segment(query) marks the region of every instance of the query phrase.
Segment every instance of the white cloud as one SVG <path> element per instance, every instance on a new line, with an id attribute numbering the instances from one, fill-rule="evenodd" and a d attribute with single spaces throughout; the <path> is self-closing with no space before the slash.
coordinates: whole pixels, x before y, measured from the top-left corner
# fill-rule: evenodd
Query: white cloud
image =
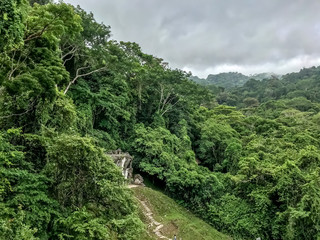
<path id="1" fill-rule="evenodd" d="M 292 72 L 298 72 L 301 68 L 305 68 L 313 66 L 320 66 L 320 57 L 316 58 L 311 57 L 307 56 L 299 56 L 291 59 L 283 60 L 276 62 L 271 62 L 263 64 L 255 65 L 239 65 L 223 64 L 212 67 L 205 68 L 201 69 L 192 68 L 192 66 L 187 66 L 182 69 L 187 72 L 192 72 L 193 74 L 202 78 L 206 78 L 207 75 L 212 74 L 217 74 L 223 72 L 240 72 L 246 75 L 257 74 L 255 73 L 271 72 L 277 74 L 284 74 Z"/>
<path id="2" fill-rule="evenodd" d="M 184 69 L 191 69 L 196 75 L 203 76 L 212 73 L 227 71 L 236 71 L 248 74 L 260 72 L 267 72 L 284 73 L 298 70 L 303 67 L 309 67 L 313 65 L 319 65 L 320 51 L 320 0 L 280 0 L 263 0 L 259 1 L 249 0 L 200 0 L 196 1 L 192 0 L 121 0 L 117 1 L 111 0 L 65 0 L 75 5 L 79 4 L 83 8 L 94 13 L 98 21 L 103 21 L 106 25 L 110 25 L 115 40 L 132 41 L 137 42 L 145 52 L 163 58 L 173 67 Z"/>

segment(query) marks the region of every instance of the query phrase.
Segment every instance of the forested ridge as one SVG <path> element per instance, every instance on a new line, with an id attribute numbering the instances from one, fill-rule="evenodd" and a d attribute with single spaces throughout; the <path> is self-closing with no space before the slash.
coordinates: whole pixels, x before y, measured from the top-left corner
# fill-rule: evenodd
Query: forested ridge
<path id="1" fill-rule="evenodd" d="M 206 88 L 191 81 L 188 74 L 178 69 L 171 69 L 163 59 L 143 53 L 137 43 L 110 40 L 111 30 L 109 26 L 96 22 L 92 14 L 62 2 L 54 4 L 48 1 L 2 0 L 0 4 L 0 229 L 0 239 L 26 240 L 59 239 L 138 239 L 145 227 L 139 218 L 136 204 L 123 176 L 106 152 L 120 148 L 134 156 L 134 169 L 163 189 L 171 197 L 220 231 L 227 233 L 235 239 L 320 239 L 320 112 L 320 74 L 319 67 L 304 69 L 297 73 L 288 74 L 279 79 L 249 80 L 243 86 L 227 90 Z"/>
<path id="2" fill-rule="evenodd" d="M 218 92 L 224 90 L 228 90 L 236 87 L 240 87 L 244 85 L 247 81 L 251 79 L 258 80 L 265 80 L 273 78 L 281 78 L 281 75 L 279 75 L 272 73 L 264 73 L 254 74 L 249 76 L 236 72 L 222 72 L 224 73 L 214 74 L 209 74 L 206 79 L 200 78 L 196 76 L 190 76 L 189 78 L 195 82 L 201 85 L 205 86 L 215 92 Z"/>

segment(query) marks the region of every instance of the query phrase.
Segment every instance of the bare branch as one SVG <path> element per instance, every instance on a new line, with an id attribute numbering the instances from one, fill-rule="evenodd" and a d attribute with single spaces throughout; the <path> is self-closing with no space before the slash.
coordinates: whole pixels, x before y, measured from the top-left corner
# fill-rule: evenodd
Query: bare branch
<path id="1" fill-rule="evenodd" d="M 72 48 L 69 52 L 62 56 L 61 55 L 61 59 L 63 59 L 69 55 L 71 54 L 74 55 L 74 53 L 79 49 L 77 48 L 79 47 L 76 46 L 72 47 Z"/>
<path id="2" fill-rule="evenodd" d="M 75 83 L 78 78 L 90 75 L 96 72 L 99 72 L 107 69 L 107 67 L 102 67 L 98 69 L 91 71 L 87 73 L 81 74 L 79 74 L 81 70 L 87 69 L 91 67 L 90 66 L 86 67 L 81 67 L 77 69 L 76 74 L 76 75 L 72 81 L 70 81 L 67 87 L 64 92 L 65 95 L 68 91 L 71 85 Z"/>
<path id="3" fill-rule="evenodd" d="M 21 62 L 22 54 L 21 52 L 16 65 L 14 68 L 14 62 L 13 64 L 14 59 L 12 58 L 12 61 L 11 70 L 8 74 L 8 78 L 10 81 L 15 71 L 17 71 L 23 64 L 28 59 L 29 55 L 27 52 L 27 54 Z M 15 52 L 14 55 L 13 57 L 15 56 Z"/>
<path id="4" fill-rule="evenodd" d="M 161 111 L 163 110 L 166 105 L 170 103 L 171 99 L 170 101 L 169 99 L 171 95 L 171 94 L 169 91 L 166 97 L 163 101 Z"/>
<path id="5" fill-rule="evenodd" d="M 168 105 L 167 109 L 164 110 L 160 115 L 162 116 L 166 113 L 171 111 L 176 104 L 181 100 L 179 98 L 174 104 Z"/>
<path id="6" fill-rule="evenodd" d="M 73 54 L 68 58 L 64 60 L 63 64 L 65 67 L 66 62 L 72 59 L 75 55 L 75 53 L 71 53 Z M 63 59 L 63 58 L 62 57 L 62 59 Z"/>
<path id="7" fill-rule="evenodd" d="M 174 95 L 173 88 L 171 88 L 165 96 L 165 89 L 163 85 L 161 83 L 160 85 L 160 91 L 156 90 L 160 93 L 160 98 L 158 107 L 158 111 L 161 116 L 162 116 L 166 113 L 172 110 L 173 107 L 178 103 L 180 99 L 176 99 L 178 100 L 174 103 L 172 103 L 176 98 Z"/>
<path id="8" fill-rule="evenodd" d="M 164 88 L 162 84 L 160 84 L 160 98 L 159 102 L 158 111 L 160 112 L 161 107 L 163 99 L 163 96 Z"/>

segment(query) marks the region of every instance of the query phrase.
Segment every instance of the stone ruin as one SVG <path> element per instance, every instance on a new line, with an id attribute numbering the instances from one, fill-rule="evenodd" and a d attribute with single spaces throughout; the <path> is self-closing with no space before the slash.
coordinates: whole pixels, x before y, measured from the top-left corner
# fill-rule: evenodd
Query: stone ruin
<path id="1" fill-rule="evenodd" d="M 122 175 L 126 178 L 124 179 L 129 179 L 131 184 L 135 185 L 139 185 L 144 186 L 143 180 L 144 181 L 143 177 L 139 174 L 135 174 L 133 177 L 133 171 L 132 164 L 133 158 L 130 154 L 126 152 L 124 153 L 119 149 L 117 149 L 117 150 L 109 152 L 108 154 L 114 161 L 117 166 L 121 169 L 122 173 Z"/>
<path id="2" fill-rule="evenodd" d="M 124 153 L 119 149 L 116 150 L 108 153 L 108 154 L 114 161 L 117 166 L 121 169 L 122 173 L 122 174 L 125 178 L 126 179 L 132 179 L 132 175 L 133 171 L 132 164 L 133 157 L 128 153 L 126 152 Z"/>

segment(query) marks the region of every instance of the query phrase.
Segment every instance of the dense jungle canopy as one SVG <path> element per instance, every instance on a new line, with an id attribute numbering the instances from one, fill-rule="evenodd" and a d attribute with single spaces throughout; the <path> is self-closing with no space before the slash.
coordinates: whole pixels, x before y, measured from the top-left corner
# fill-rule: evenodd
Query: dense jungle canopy
<path id="1" fill-rule="evenodd" d="M 136 204 L 123 176 L 106 152 L 120 148 L 134 156 L 134 169 L 163 189 L 167 194 L 220 231 L 227 233 L 235 239 L 320 239 L 320 67 L 314 67 L 285 75 L 281 79 L 249 80 L 242 86 L 229 89 L 201 86 L 190 80 L 188 74 L 178 69 L 171 69 L 163 59 L 143 53 L 137 43 L 110 40 L 111 27 L 96 22 L 92 14 L 62 2 L 54 3 L 44 0 L 2 0 L 0 4 L 0 229 L 0 239 L 16 240 L 73 239 L 138 239 L 145 227 L 139 218 Z"/>

